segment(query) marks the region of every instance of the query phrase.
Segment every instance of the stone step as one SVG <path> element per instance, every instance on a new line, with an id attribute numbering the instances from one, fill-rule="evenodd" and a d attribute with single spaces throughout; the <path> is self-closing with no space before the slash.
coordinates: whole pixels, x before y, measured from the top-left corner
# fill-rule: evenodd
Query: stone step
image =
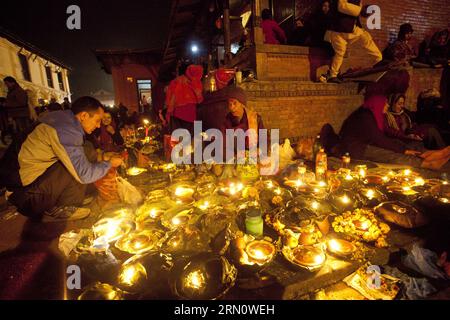
<path id="1" fill-rule="evenodd" d="M 325 83 L 320 83 L 308 81 L 293 81 L 279 80 L 265 81 L 257 80 L 250 82 L 245 82 L 240 85 L 247 93 L 250 100 L 261 98 L 297 97 L 316 96 L 344 96 L 359 95 L 358 84 L 356 83 L 329 84 Z"/>

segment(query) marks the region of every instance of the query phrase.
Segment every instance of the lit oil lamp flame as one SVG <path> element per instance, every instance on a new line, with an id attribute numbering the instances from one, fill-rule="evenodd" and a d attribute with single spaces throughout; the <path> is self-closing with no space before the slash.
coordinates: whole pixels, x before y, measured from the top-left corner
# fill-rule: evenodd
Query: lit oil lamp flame
<path id="1" fill-rule="evenodd" d="M 119 276 L 119 282 L 123 284 L 128 286 L 132 286 L 138 282 L 141 277 L 147 277 L 146 269 L 144 268 L 142 264 L 138 263 L 132 263 L 134 264 L 125 265 L 122 270 Z"/>
<path id="2" fill-rule="evenodd" d="M 327 186 L 326 182 L 322 181 L 321 181 L 317 184 L 321 187 L 326 187 Z"/>
<path id="3" fill-rule="evenodd" d="M 200 271 L 193 271 L 186 276 L 185 284 L 186 286 L 197 290 L 203 287 L 205 283 L 205 278 L 204 274 Z"/>
<path id="4" fill-rule="evenodd" d="M 390 179 L 386 176 L 383 176 L 382 178 L 383 182 L 388 182 L 389 180 Z"/>
<path id="5" fill-rule="evenodd" d="M 314 262 L 318 265 L 322 264 L 324 262 L 325 258 L 323 254 L 317 254 L 314 258 Z"/>
<path id="6" fill-rule="evenodd" d="M 403 191 L 411 191 L 411 187 L 408 186 L 404 186 L 402 187 Z"/>
<path id="7" fill-rule="evenodd" d="M 345 180 L 349 181 L 353 180 L 353 177 L 349 174 L 348 173 L 345 177 Z"/>
<path id="8" fill-rule="evenodd" d="M 191 194 L 192 190 L 193 189 L 181 187 L 177 187 L 175 191 L 175 195 L 181 197 L 186 196 Z"/>
<path id="9" fill-rule="evenodd" d="M 152 219 L 153 217 L 153 219 L 157 217 L 157 213 L 156 209 L 152 208 L 154 209 L 151 209 L 149 214 Z"/>
<path id="10" fill-rule="evenodd" d="M 178 217 L 174 217 L 172 220 L 172 224 L 176 226 L 180 225 L 181 223 L 181 221 Z"/>
<path id="11" fill-rule="evenodd" d="M 367 198 L 372 199 L 375 197 L 375 193 L 374 190 L 370 189 L 369 189 L 366 194 Z"/>
<path id="12" fill-rule="evenodd" d="M 142 173 L 146 171 L 146 169 L 136 167 L 132 167 L 127 170 L 128 175 L 132 176 L 136 176 L 141 174 Z"/>
<path id="13" fill-rule="evenodd" d="M 426 183 L 425 182 L 423 178 L 416 178 L 415 181 L 414 181 L 417 186 L 422 186 Z"/>
<path id="14" fill-rule="evenodd" d="M 272 189 L 274 186 L 272 181 L 268 181 L 267 183 L 267 187 L 268 189 Z"/>
<path id="15" fill-rule="evenodd" d="M 329 247 L 332 252 L 340 252 L 341 250 L 341 246 L 339 242 L 334 239 L 333 239 L 329 241 L 328 244 Z"/>
<path id="16" fill-rule="evenodd" d="M 311 206 L 312 206 L 313 209 L 316 210 L 319 208 L 319 203 L 315 201 L 314 201 Z"/>
<path id="17" fill-rule="evenodd" d="M 150 123 L 148 119 L 144 119 L 143 122 L 146 126 L 147 125 Z"/>
<path id="18" fill-rule="evenodd" d="M 295 185 L 297 188 L 303 186 L 303 182 L 301 180 L 297 180 L 295 183 Z"/>
<path id="19" fill-rule="evenodd" d="M 404 175 L 407 176 L 411 175 L 411 173 L 412 173 L 410 169 L 405 169 L 403 172 Z"/>
<path id="20" fill-rule="evenodd" d="M 281 193 L 281 189 L 277 188 L 274 192 L 278 195 L 281 195 L 282 191 Z"/>
<path id="21" fill-rule="evenodd" d="M 443 203 L 449 203 L 450 202 L 448 198 L 440 198 L 439 201 Z"/>
<path id="22" fill-rule="evenodd" d="M 207 210 L 209 207 L 209 203 L 210 202 L 206 201 L 201 205 L 198 207 L 203 211 Z"/>
<path id="23" fill-rule="evenodd" d="M 350 199 L 347 195 L 343 195 L 345 196 L 342 196 L 340 200 L 341 200 L 341 202 L 345 204 L 349 204 L 351 200 Z"/>
<path id="24" fill-rule="evenodd" d="M 359 172 L 359 176 L 363 178 L 366 176 L 366 170 L 364 169 L 360 169 Z"/>

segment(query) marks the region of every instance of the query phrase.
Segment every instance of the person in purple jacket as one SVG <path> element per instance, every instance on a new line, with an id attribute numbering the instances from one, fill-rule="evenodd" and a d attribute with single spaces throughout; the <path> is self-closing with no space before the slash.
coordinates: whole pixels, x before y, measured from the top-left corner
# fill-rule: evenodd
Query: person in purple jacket
<path id="1" fill-rule="evenodd" d="M 119 167 L 122 163 L 122 159 L 118 156 L 103 157 L 104 161 L 96 162 L 97 154 L 93 148 L 88 149 L 85 140 L 85 135 L 91 133 L 100 126 L 104 113 L 101 103 L 92 97 L 81 97 L 74 102 L 71 110 L 65 110 L 48 113 L 39 119 L 39 123 L 26 137 L 20 145 L 16 145 L 16 157 L 11 156 L 11 150 L 7 151 L 9 159 L 9 178 L 1 178 L 6 180 L 8 189 L 13 192 L 9 197 L 9 201 L 16 206 L 20 213 L 33 219 L 49 222 L 81 219 L 87 217 L 90 213 L 90 209 L 81 207 L 85 198 L 86 186 L 104 177 L 111 167 Z M 6 162 L 3 158 L 2 164 Z"/>

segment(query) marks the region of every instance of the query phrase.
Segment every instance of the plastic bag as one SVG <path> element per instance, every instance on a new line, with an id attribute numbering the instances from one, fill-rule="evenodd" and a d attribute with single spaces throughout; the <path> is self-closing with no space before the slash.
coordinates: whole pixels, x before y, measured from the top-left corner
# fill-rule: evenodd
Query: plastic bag
<path id="1" fill-rule="evenodd" d="M 67 232 L 61 235 L 59 238 L 58 248 L 65 256 L 67 258 L 69 257 L 71 252 L 74 250 L 78 243 L 81 239 L 89 234 L 90 230 L 88 229 L 82 229 L 78 231 L 73 231 Z"/>
<path id="2" fill-rule="evenodd" d="M 133 205 L 139 205 L 142 201 L 143 203 L 143 198 L 139 190 L 125 179 L 121 177 L 117 177 L 117 190 L 120 198 L 122 202 Z"/>
<path id="3" fill-rule="evenodd" d="M 387 265 L 384 269 L 385 273 L 397 278 L 401 280 L 405 287 L 404 294 L 404 298 L 409 298 L 407 299 L 414 300 L 423 299 L 428 297 L 432 294 L 438 290 L 425 278 L 418 278 L 410 277 L 400 271 L 396 268 L 392 268 Z"/>
<path id="4" fill-rule="evenodd" d="M 421 247 L 415 243 L 411 251 L 402 261 L 405 266 L 427 277 L 435 279 L 447 279 L 447 276 L 443 270 L 437 265 L 438 259 L 437 254 L 430 250 Z"/>
<path id="5" fill-rule="evenodd" d="M 295 150 L 292 147 L 289 139 L 285 139 L 284 144 L 280 146 L 279 151 L 279 169 L 282 170 L 286 167 L 294 162 L 293 159 L 295 158 L 296 154 Z"/>

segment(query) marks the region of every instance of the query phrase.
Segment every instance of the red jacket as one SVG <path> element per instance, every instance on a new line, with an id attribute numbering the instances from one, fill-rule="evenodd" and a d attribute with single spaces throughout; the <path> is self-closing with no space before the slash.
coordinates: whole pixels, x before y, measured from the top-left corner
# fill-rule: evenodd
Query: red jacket
<path id="1" fill-rule="evenodd" d="M 269 19 L 265 20 L 263 20 L 261 24 L 265 38 L 264 44 L 282 44 L 286 43 L 287 39 L 285 33 L 282 28 L 278 25 L 278 23 L 273 20 Z"/>

